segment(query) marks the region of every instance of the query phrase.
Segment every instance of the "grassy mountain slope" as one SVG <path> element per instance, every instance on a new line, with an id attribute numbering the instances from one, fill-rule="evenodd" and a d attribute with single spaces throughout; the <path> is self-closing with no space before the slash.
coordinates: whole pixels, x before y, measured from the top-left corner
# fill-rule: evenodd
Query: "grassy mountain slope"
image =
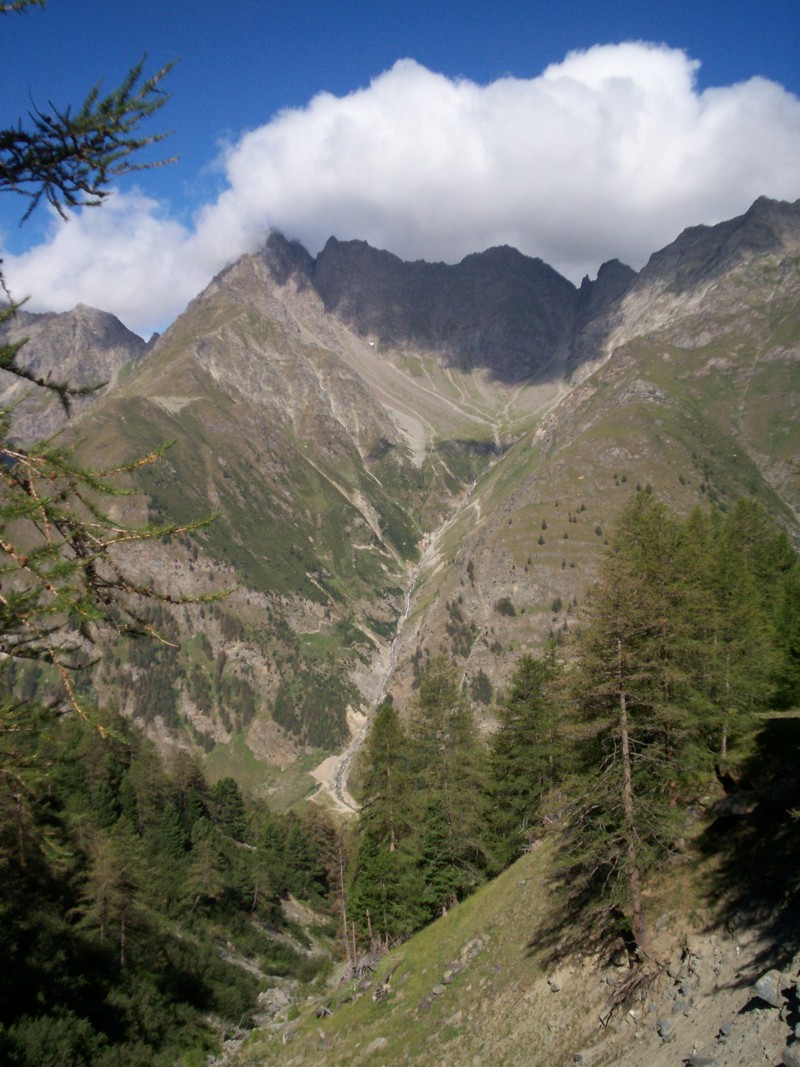
<path id="1" fill-rule="evenodd" d="M 633 489 L 650 485 L 664 501 L 682 511 L 711 502 L 725 508 L 739 496 L 754 497 L 797 538 L 800 489 L 796 460 L 800 447 L 800 207 L 759 201 L 747 216 L 718 228 L 699 228 L 658 254 L 592 328 L 596 339 L 593 362 L 577 368 L 565 395 L 530 434 L 521 437 L 477 484 L 452 528 L 442 537 L 423 572 L 400 654 L 395 691 L 407 694 L 419 656 L 444 651 L 459 658 L 467 680 L 482 671 L 501 683 L 519 654 L 569 626 L 593 573 L 608 532 Z"/>
<path id="2" fill-rule="evenodd" d="M 377 1067 L 408 1062 L 431 1067 L 458 1063 L 565 1067 L 569 1064 L 666 1067 L 685 1062 L 732 1067 L 763 1062 L 780 1063 L 786 1043 L 794 1043 L 792 1014 L 769 1005 L 756 994 L 755 981 L 772 967 L 785 972 L 787 989 L 798 972 L 796 908 L 792 904 L 799 877 L 794 825 L 786 806 L 798 800 L 795 764 L 800 736 L 797 717 L 765 717 L 751 756 L 742 769 L 740 807 L 710 793 L 695 814 L 691 835 L 657 883 L 649 885 L 645 901 L 654 933 L 649 959 L 641 972 L 631 968 L 622 940 L 595 944 L 588 930 L 560 911 L 558 829 L 554 826 L 508 870 L 354 979 L 336 984 L 265 1021 L 230 1059 L 236 1067 L 275 1064 Z M 624 997 L 626 979 L 647 972 L 650 980 Z"/>
<path id="3" fill-rule="evenodd" d="M 325 313 L 320 297 L 293 274 L 283 279 L 275 257 L 287 247 L 276 237 L 262 254 L 241 259 L 200 295 L 123 384 L 79 421 L 87 456 L 104 466 L 174 441 L 165 461 L 144 469 L 137 480 L 138 505 L 152 516 L 185 522 L 217 512 L 215 523 L 175 547 L 162 575 L 184 592 L 238 585 L 238 591 L 213 609 L 187 608 L 172 614 L 170 624 L 181 646 L 170 663 L 175 676 L 163 701 L 143 698 L 139 666 L 119 655 L 100 674 L 104 697 L 119 701 L 161 738 L 176 728 L 207 749 L 228 744 L 233 761 L 243 742 L 260 757 L 282 765 L 305 749 L 335 750 L 346 739 L 348 710 L 365 708 L 376 695 L 386 668 L 389 642 L 402 607 L 406 581 L 425 531 L 450 510 L 452 498 L 502 449 L 495 438 L 541 402 L 542 389 L 506 388 L 445 366 L 428 352 L 393 360 Z M 151 574 L 153 559 L 145 555 L 141 568 Z M 202 655 L 192 640 L 203 633 Z"/>
<path id="4" fill-rule="evenodd" d="M 185 593 L 236 587 L 221 604 L 180 607 L 159 619 L 181 647 L 145 654 L 122 645 L 109 651 L 97 679 L 100 695 L 146 723 L 153 737 L 204 747 L 219 774 L 231 770 L 251 785 L 274 789 L 278 772 L 338 749 L 385 686 L 405 705 L 424 657 L 443 651 L 457 662 L 467 683 L 483 676 L 502 686 L 519 655 L 571 626 L 617 514 L 637 484 L 680 509 L 752 495 L 796 535 L 800 321 L 800 206 L 761 200 L 741 219 L 687 231 L 638 273 L 612 262 L 578 289 L 541 264 L 508 249 L 489 250 L 454 266 L 406 263 L 358 242 L 331 242 L 316 260 L 278 235 L 221 273 L 162 337 L 116 375 L 114 387 L 84 410 L 73 426 L 91 463 L 106 465 L 175 441 L 164 461 L 142 471 L 133 496 L 117 505 L 126 513 L 189 521 L 217 512 L 217 521 L 159 555 L 139 553 L 141 574 Z M 302 771 L 288 794 L 295 799 L 313 786 Z M 70 322 L 84 311 L 47 318 L 48 329 Z"/>

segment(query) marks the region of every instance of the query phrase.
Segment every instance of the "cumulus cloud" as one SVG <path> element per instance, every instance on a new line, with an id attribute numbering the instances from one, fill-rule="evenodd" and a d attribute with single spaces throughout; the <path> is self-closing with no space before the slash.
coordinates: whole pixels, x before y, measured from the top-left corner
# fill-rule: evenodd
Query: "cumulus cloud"
<path id="1" fill-rule="evenodd" d="M 198 212 L 190 229 L 175 223 L 152 200 L 140 195 L 116 196 L 102 210 L 79 213 L 67 227 L 55 222 L 51 240 L 20 257 L 5 257 L 15 288 L 36 294 L 40 306 L 66 308 L 80 300 L 110 309 L 138 330 L 167 322 L 225 263 L 257 245 L 273 226 L 317 253 L 331 233 L 342 239 L 361 238 L 404 257 L 456 261 L 471 252 L 506 243 L 544 259 L 575 281 L 615 256 L 637 267 L 688 225 L 716 222 L 744 211 L 758 195 L 794 200 L 800 192 L 800 99 L 761 77 L 732 86 L 697 90 L 698 61 L 665 46 L 631 42 L 574 52 L 533 79 L 503 78 L 485 86 L 435 73 L 412 60 L 401 60 L 366 87 L 339 98 L 323 92 L 302 109 L 285 110 L 226 149 L 221 161 L 227 185 L 217 200 Z"/>

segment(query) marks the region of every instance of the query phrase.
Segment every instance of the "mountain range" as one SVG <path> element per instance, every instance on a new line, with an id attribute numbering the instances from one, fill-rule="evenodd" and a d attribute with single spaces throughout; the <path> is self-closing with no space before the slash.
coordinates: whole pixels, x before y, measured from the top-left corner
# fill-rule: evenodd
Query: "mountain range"
<path id="1" fill-rule="evenodd" d="M 7 384 L 2 402 L 18 404 L 14 432 L 23 440 L 59 431 L 74 439 L 86 461 L 102 467 L 173 442 L 163 460 L 140 471 L 115 506 L 128 519 L 154 517 L 187 523 L 214 513 L 214 522 L 163 547 L 138 546 L 130 558 L 142 577 L 186 594 L 231 589 L 223 600 L 164 609 L 160 619 L 178 645 L 142 651 L 139 642 L 108 647 L 92 681 L 101 696 L 140 721 L 163 744 L 203 748 L 210 767 L 288 805 L 315 787 L 307 772 L 359 734 L 377 700 L 391 692 L 399 708 L 409 708 L 422 664 L 441 651 L 456 663 L 475 708 L 489 721 L 491 703 L 521 655 L 572 629 L 619 510 L 638 487 L 685 513 L 696 505 L 727 507 L 741 495 L 757 499 L 797 543 L 800 501 L 800 205 L 760 199 L 739 219 L 686 230 L 637 272 L 614 260 L 577 287 L 544 263 L 505 246 L 470 255 L 457 264 L 408 263 L 359 241 L 330 240 L 316 258 L 278 233 L 220 273 L 163 334 L 146 343 L 106 313 L 82 306 L 63 314 L 18 314 L 11 328 L 33 372 L 78 384 L 107 382 L 66 420 L 58 409 Z"/>

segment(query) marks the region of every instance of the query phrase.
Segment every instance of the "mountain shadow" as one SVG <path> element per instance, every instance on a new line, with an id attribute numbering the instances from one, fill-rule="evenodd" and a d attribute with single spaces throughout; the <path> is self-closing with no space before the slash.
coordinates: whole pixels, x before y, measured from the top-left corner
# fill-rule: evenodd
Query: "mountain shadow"
<path id="1" fill-rule="evenodd" d="M 409 262 L 357 240 L 341 241 L 331 237 L 315 260 L 301 246 L 273 232 L 263 252 L 275 280 L 284 285 L 291 275 L 301 287 L 311 284 L 329 311 L 362 337 L 397 348 L 412 346 L 437 353 L 445 365 L 464 371 L 487 369 L 494 380 L 509 384 L 563 377 L 579 310 L 583 304 L 574 285 L 542 261 L 505 246 L 470 255 L 457 264 Z"/>

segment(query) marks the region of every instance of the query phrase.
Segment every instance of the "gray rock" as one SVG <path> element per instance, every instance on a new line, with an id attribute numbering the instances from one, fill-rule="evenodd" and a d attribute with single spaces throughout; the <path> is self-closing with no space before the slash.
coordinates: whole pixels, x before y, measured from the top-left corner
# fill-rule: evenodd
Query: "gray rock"
<path id="1" fill-rule="evenodd" d="M 661 1018 L 656 1026 L 659 1034 L 665 1042 L 670 1042 L 675 1040 L 677 1023 L 674 1018 Z"/>
<path id="2" fill-rule="evenodd" d="M 446 987 L 442 984 L 436 984 L 432 989 L 432 994 L 437 997 L 442 995 L 446 991 Z"/>
<path id="3" fill-rule="evenodd" d="M 757 995 L 769 1005 L 776 1008 L 781 1008 L 784 1002 L 784 998 L 782 992 L 783 978 L 782 974 L 777 970 L 773 969 L 761 975 L 755 984 L 755 991 Z"/>
<path id="4" fill-rule="evenodd" d="M 785 1048 L 782 1055 L 782 1060 L 784 1067 L 800 1067 L 800 1045 L 794 1044 Z"/>

